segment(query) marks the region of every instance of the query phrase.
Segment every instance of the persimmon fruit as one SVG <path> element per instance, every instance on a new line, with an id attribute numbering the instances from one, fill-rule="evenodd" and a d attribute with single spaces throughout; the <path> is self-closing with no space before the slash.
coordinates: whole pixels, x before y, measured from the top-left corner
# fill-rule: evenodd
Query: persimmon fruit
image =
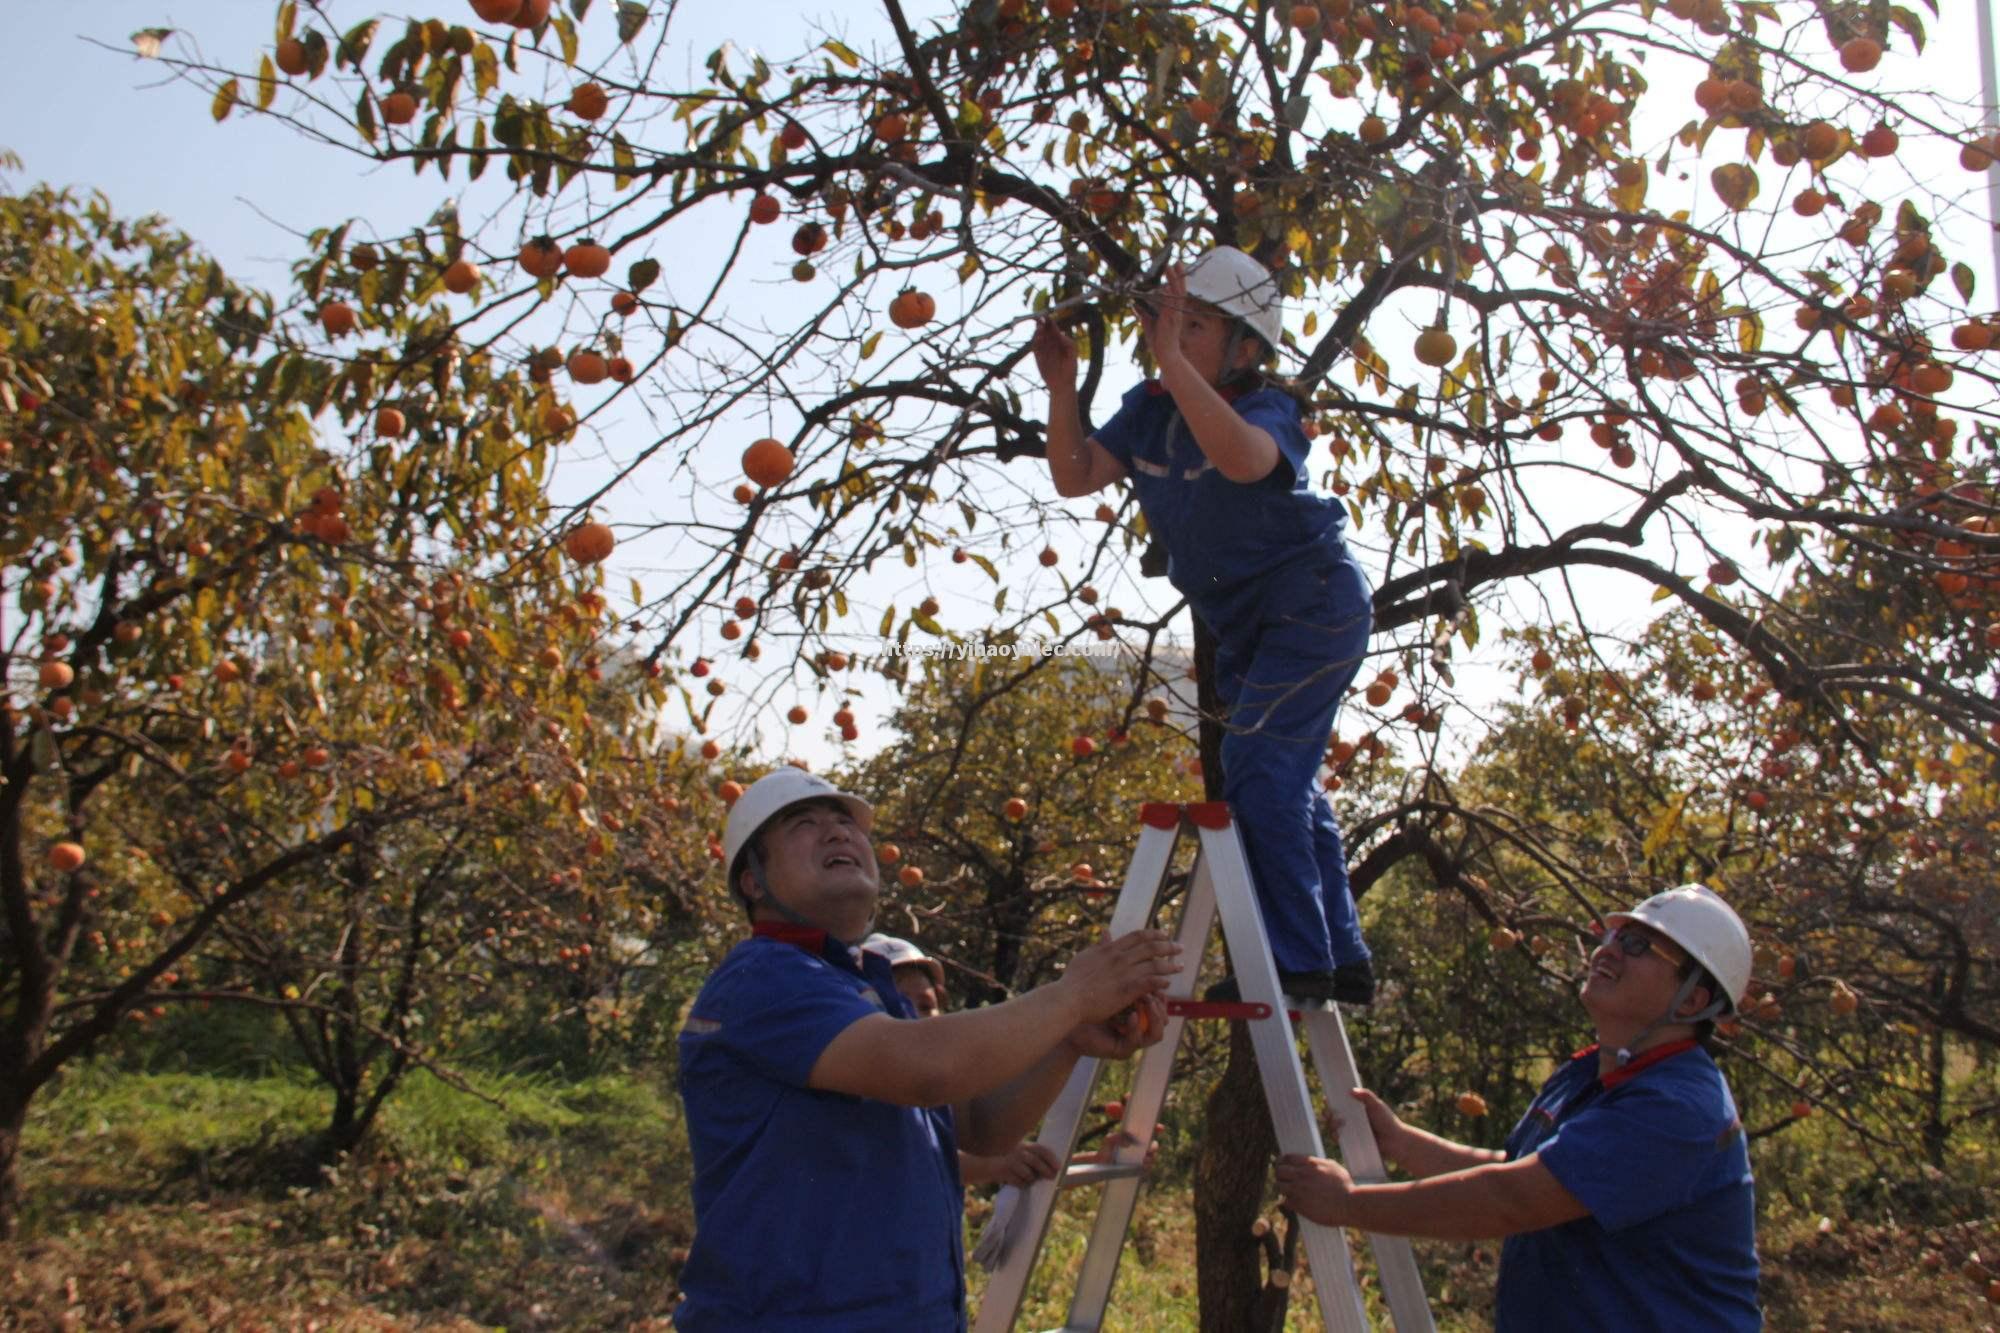
<path id="1" fill-rule="evenodd" d="M 572 114 L 585 121 L 594 121 L 604 115 L 609 107 L 609 93 L 599 84 L 590 80 L 573 89 L 566 105 Z"/>
<path id="2" fill-rule="evenodd" d="M 543 235 L 532 238 L 525 244 L 519 254 L 518 261 L 522 269 L 537 279 L 555 277 L 563 268 L 563 251 L 549 236 Z"/>
<path id="3" fill-rule="evenodd" d="M 564 551 L 578 564 L 587 565 L 599 563 L 610 555 L 616 544 L 615 534 L 609 526 L 596 520 L 589 520 L 574 527 L 563 539 Z"/>
<path id="4" fill-rule="evenodd" d="M 767 489 L 780 485 L 791 476 L 795 463 L 793 452 L 781 442 L 772 438 L 764 438 L 756 441 L 745 450 L 742 460 L 743 473 L 754 483 Z"/>

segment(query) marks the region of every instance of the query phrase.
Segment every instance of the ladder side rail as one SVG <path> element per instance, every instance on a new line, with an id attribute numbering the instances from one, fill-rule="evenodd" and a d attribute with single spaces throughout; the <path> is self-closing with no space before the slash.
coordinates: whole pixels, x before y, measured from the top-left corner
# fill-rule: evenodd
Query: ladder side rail
<path id="1" fill-rule="evenodd" d="M 1060 1172 L 1056 1179 L 1035 1181 L 1016 1201 L 1015 1233 L 1003 1261 L 991 1272 L 974 1326 L 975 1333 L 1007 1333 L 1017 1320 L 1061 1187 Z M 1178 828 L 1147 823 L 1143 827 L 1112 917 L 1112 937 L 1143 927 L 1152 915 L 1177 840 Z M 1065 1167 L 1074 1149 L 1077 1134 L 1088 1107 L 1101 1062 L 1089 1057 L 1079 1059 L 1063 1089 L 1044 1118 L 1036 1141 L 1051 1150 Z"/>
<path id="2" fill-rule="evenodd" d="M 1221 828 L 1201 827 L 1197 875 L 1212 876 L 1225 939 L 1243 1000 L 1272 1005 L 1272 1018 L 1251 1023 L 1250 1032 L 1280 1153 L 1324 1156 L 1316 1118 L 1261 916 L 1239 830 L 1233 818 Z M 1324 1327 L 1337 1333 L 1368 1333 L 1370 1325 L 1344 1232 L 1299 1218 Z"/>
<path id="3" fill-rule="evenodd" d="M 1360 1085 L 1358 1071 L 1338 1008 L 1305 1014 L 1308 1042 L 1331 1113 L 1338 1119 L 1341 1158 L 1355 1181 L 1363 1183 L 1386 1182 L 1387 1171 L 1365 1111 L 1350 1090 Z M 1434 1333 L 1435 1326 L 1412 1245 L 1407 1237 L 1368 1233 L 1387 1305 L 1398 1333 Z"/>
<path id="4" fill-rule="evenodd" d="M 1109 1184 L 1101 1198 L 1066 1322 L 1067 1330 L 1098 1330 L 1104 1321 L 1142 1182 L 1137 1178 Z M 1120 1128 L 1129 1138 L 1116 1155 L 1119 1162 L 1142 1163 L 1153 1142 L 1187 1020 L 1169 1017 L 1161 1042 L 1143 1051 L 1135 1069 Z M 1192 876 L 1176 936 L 1189 977 L 1196 972 L 1216 915 L 1213 884 L 1207 875 Z"/>

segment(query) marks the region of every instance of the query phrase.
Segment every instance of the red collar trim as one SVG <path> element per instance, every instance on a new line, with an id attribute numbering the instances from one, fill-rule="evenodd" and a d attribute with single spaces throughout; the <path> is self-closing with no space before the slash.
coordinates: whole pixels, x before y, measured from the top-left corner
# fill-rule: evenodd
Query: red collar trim
<path id="1" fill-rule="evenodd" d="M 824 955 L 828 936 L 826 931 L 782 921 L 760 921 L 752 924 L 753 936 L 771 939 L 796 946 L 816 956 Z"/>
<path id="2" fill-rule="evenodd" d="M 1633 1077 L 1646 1068 L 1696 1047 L 1698 1043 L 1693 1039 L 1683 1039 L 1656 1047 L 1643 1052 L 1623 1066 L 1601 1076 L 1600 1081 L 1607 1090 Z"/>

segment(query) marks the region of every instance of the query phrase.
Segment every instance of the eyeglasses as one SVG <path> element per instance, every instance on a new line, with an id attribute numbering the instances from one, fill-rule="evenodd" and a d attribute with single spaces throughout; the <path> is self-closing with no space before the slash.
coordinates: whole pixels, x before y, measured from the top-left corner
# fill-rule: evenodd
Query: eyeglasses
<path id="1" fill-rule="evenodd" d="M 1675 968 L 1685 966 L 1685 961 L 1660 936 L 1642 927 L 1628 924 L 1608 931 L 1605 937 L 1605 943 L 1615 946 L 1625 958 L 1638 958 L 1652 951 Z"/>

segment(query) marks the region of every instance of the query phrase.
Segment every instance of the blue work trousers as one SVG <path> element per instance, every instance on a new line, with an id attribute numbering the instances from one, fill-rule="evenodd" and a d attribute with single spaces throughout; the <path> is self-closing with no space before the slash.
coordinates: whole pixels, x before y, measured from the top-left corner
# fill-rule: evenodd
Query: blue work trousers
<path id="1" fill-rule="evenodd" d="M 1371 593 L 1364 575 L 1343 546 L 1340 559 L 1303 573 L 1275 572 L 1253 621 L 1217 634 L 1217 690 L 1227 714 L 1222 748 L 1223 792 L 1242 834 L 1276 965 L 1281 972 L 1322 972 L 1370 958 L 1351 893 L 1341 835 L 1318 776 L 1340 704 L 1359 671 L 1372 629 Z"/>

